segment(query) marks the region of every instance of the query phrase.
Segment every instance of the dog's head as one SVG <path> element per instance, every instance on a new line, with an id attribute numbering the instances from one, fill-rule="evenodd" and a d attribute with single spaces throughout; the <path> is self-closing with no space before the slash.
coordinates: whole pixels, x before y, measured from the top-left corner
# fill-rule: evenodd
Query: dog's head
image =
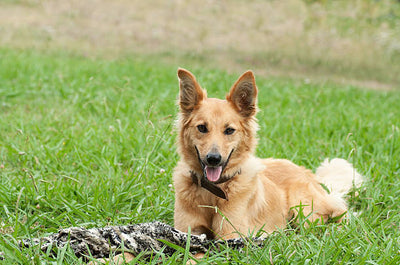
<path id="1" fill-rule="evenodd" d="M 198 176 L 204 176 L 209 182 L 216 183 L 224 182 L 240 172 L 240 164 L 253 153 L 256 142 L 256 135 L 257 125 L 255 117 L 257 110 L 257 89 L 253 72 L 247 71 L 235 82 L 224 100 L 213 98 L 208 98 L 206 91 L 201 88 L 193 74 L 184 69 L 178 69 L 178 75 L 180 88 L 179 101 L 180 110 L 178 122 L 179 136 L 178 144 L 181 157 Z"/>

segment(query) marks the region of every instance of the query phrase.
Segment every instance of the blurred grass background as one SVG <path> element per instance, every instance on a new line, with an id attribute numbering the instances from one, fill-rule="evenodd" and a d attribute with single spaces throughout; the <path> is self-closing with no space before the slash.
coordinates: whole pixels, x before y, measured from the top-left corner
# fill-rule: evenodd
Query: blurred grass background
<path id="1" fill-rule="evenodd" d="M 148 58 L 153 55 L 158 61 L 165 59 L 167 62 L 181 65 L 198 65 L 211 68 L 224 69 L 235 73 L 250 68 L 265 76 L 276 76 L 320 82 L 332 82 L 376 89 L 395 89 L 400 87 L 400 2 L 393 0 L 321 1 L 303 0 L 273 1 L 262 0 L 240 1 L 223 1 L 209 0 L 205 1 L 183 0 L 165 1 L 161 0 L 141 1 L 118 0 L 114 1 L 94 0 L 85 1 L 71 0 L 66 1 L 10 0 L 0 0 L 0 45 L 47 50 L 70 50 L 87 56 L 120 57 L 132 55 Z"/>

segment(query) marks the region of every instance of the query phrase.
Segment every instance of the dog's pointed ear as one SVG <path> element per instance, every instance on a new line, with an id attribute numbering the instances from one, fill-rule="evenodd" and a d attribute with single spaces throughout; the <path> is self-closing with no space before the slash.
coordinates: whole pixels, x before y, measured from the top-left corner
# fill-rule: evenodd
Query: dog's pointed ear
<path id="1" fill-rule="evenodd" d="M 232 103 L 237 110 L 241 115 L 245 117 L 249 117 L 255 115 L 257 111 L 257 93 L 258 91 L 256 86 L 255 79 L 253 72 L 249 70 L 242 74 L 234 84 L 231 89 L 229 93 L 226 97 L 227 101 Z"/>
<path id="2" fill-rule="evenodd" d="M 179 100 L 179 105 L 183 113 L 188 113 L 192 112 L 201 101 L 206 98 L 206 93 L 202 90 L 195 77 L 192 73 L 185 69 L 179 68 L 178 71 L 178 76 L 180 89 Z"/>

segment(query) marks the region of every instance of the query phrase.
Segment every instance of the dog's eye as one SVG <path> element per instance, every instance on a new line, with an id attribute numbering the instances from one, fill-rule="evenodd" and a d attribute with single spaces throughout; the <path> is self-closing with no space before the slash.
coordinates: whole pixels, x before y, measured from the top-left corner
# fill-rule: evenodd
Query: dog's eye
<path id="1" fill-rule="evenodd" d="M 235 129 L 230 127 L 229 127 L 225 129 L 224 134 L 227 135 L 232 135 L 235 131 Z"/>
<path id="2" fill-rule="evenodd" d="M 203 133 L 207 133 L 208 131 L 207 127 L 204 125 L 198 125 L 197 128 L 199 131 L 199 132 Z"/>

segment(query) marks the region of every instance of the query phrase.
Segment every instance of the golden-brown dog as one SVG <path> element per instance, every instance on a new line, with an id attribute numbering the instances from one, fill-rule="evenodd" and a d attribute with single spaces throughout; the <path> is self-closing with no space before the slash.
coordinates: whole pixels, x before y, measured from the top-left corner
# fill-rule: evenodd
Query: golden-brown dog
<path id="1" fill-rule="evenodd" d="M 234 84 L 224 100 L 207 97 L 206 91 L 201 88 L 192 73 L 180 68 L 178 74 L 180 89 L 179 101 L 180 111 L 178 119 L 178 149 L 181 159 L 175 169 L 173 178 L 176 193 L 174 218 L 175 226 L 178 230 L 185 231 L 190 227 L 193 234 L 207 234 L 209 238 L 220 237 L 225 239 L 239 237 L 238 233 L 246 235 L 250 232 L 261 229 L 267 233 L 286 226 L 287 221 L 296 215 L 295 207 L 303 204 L 303 214 L 313 220 L 322 218 L 325 222 L 329 218 L 340 217 L 348 210 L 341 195 L 349 191 L 353 184 L 361 183 L 362 178 L 347 161 L 340 159 L 326 160 L 317 170 L 315 175 L 309 170 L 283 159 L 261 159 L 254 156 L 257 139 L 256 135 L 257 127 L 255 115 L 257 111 L 257 89 L 254 76 L 251 71 L 245 72 Z M 332 190 L 329 195 L 320 184 L 322 182 Z"/>

